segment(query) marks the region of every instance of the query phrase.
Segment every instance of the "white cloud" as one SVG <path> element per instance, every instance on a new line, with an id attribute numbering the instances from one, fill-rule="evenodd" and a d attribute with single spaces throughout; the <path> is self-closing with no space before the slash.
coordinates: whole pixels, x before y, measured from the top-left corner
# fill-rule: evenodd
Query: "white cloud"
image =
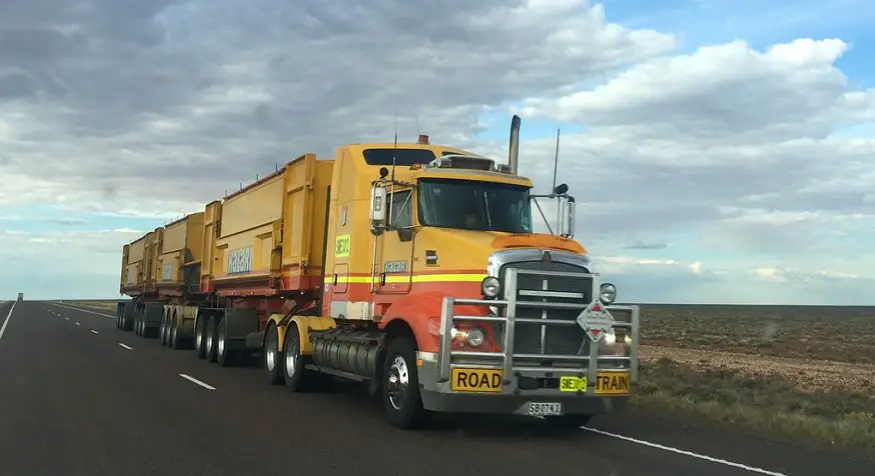
<path id="1" fill-rule="evenodd" d="M 0 208 L 0 249 L 19 264 L 60 252 L 70 273 L 98 273 L 92 292 L 109 296 L 116 290 L 120 248 L 133 235 L 117 220 L 162 221 L 190 212 L 306 151 L 328 156 L 342 143 L 392 139 L 397 117 L 399 140 L 412 140 L 420 130 L 438 142 L 505 157 L 506 143 L 477 137 L 495 116 L 520 103 L 524 131 L 539 120 L 560 121 L 565 131 L 584 124 L 585 131 L 562 135 L 560 174 L 578 200 L 578 238 L 628 290 L 627 299 L 747 300 L 763 279 L 772 279 L 781 299 L 793 301 L 799 290 L 788 282 L 802 275 L 827 295 L 837 286 L 872 278 L 873 259 L 860 258 L 863 241 L 875 239 L 872 166 L 875 139 L 848 136 L 841 131 L 875 122 L 875 92 L 856 87 L 835 64 L 852 50 L 844 38 L 804 38 L 756 50 L 742 40 L 700 47 L 687 54 L 676 53 L 681 42 L 670 32 L 627 28 L 611 22 L 611 10 L 577 0 L 407 2 L 378 0 L 366 7 L 345 2 L 213 1 L 134 0 L 129 2 L 32 0 L 5 5 L 0 32 L 0 74 Z M 550 183 L 553 138 L 522 143 L 521 171 L 534 178 L 540 191 Z M 57 216 L 43 217 L 43 225 L 88 226 L 106 230 L 74 233 L 36 229 L 27 207 L 53 207 Z M 556 210 L 544 207 L 552 223 Z"/>

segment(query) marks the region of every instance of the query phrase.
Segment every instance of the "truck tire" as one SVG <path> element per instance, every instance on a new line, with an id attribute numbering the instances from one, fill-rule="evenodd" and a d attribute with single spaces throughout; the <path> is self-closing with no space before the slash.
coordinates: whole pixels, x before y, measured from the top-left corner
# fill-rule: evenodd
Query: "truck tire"
<path id="1" fill-rule="evenodd" d="M 166 310 L 162 315 L 162 317 L 159 328 L 159 338 L 161 345 L 166 347 L 168 343 L 167 334 L 167 315 Z"/>
<path id="2" fill-rule="evenodd" d="M 332 376 L 311 370 L 306 368 L 307 359 L 301 353 L 300 337 L 296 323 L 291 322 L 286 330 L 282 354 L 283 360 L 282 368 L 286 387 L 293 392 L 306 392 L 316 390 L 326 390 L 332 382 Z"/>
<path id="3" fill-rule="evenodd" d="M 216 362 L 216 341 L 215 337 L 216 331 L 216 323 L 219 317 L 212 314 L 207 320 L 205 328 L 205 342 L 206 360 L 209 362 Z"/>
<path id="4" fill-rule="evenodd" d="M 205 313 L 200 313 L 196 319 L 195 328 L 195 337 L 194 344 L 197 358 L 202 359 L 206 359 L 206 343 L 205 336 L 206 330 L 206 325 L 208 321 L 208 315 Z"/>
<path id="5" fill-rule="evenodd" d="M 268 327 L 263 348 L 264 366 L 266 370 L 268 381 L 271 385 L 279 385 L 284 383 L 282 365 L 284 361 L 282 354 L 278 350 L 278 330 L 275 323 L 271 322 Z"/>
<path id="6" fill-rule="evenodd" d="M 174 350 L 180 350 L 183 348 L 182 341 L 179 335 L 179 324 L 178 320 L 174 314 L 170 319 L 169 342 L 170 347 Z"/>
<path id="7" fill-rule="evenodd" d="M 424 409 L 419 391 L 418 374 L 415 357 L 415 346 L 412 338 L 407 336 L 400 336 L 393 339 L 389 344 L 383 364 L 383 372 L 384 380 L 381 389 L 383 403 L 387 419 L 393 426 L 403 429 L 414 429 L 423 427 L 427 422 L 428 412 Z"/>
<path id="8" fill-rule="evenodd" d="M 234 363 L 234 359 L 237 353 L 228 340 L 227 323 L 227 317 L 220 320 L 216 323 L 216 331 L 215 335 L 216 347 L 216 360 L 221 367 L 229 367 Z"/>

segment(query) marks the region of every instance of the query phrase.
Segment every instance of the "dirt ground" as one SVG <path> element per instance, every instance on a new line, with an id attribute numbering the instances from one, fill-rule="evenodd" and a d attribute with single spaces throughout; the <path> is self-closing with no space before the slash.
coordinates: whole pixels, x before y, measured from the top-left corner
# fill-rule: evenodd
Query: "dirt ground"
<path id="1" fill-rule="evenodd" d="M 742 306 L 717 305 L 641 305 L 642 343 L 698 350 L 707 350 L 775 357 L 786 357 L 807 360 L 824 360 L 875 365 L 875 307 L 837 306 Z"/>
<path id="2" fill-rule="evenodd" d="M 726 368 L 733 369 L 752 376 L 763 376 L 778 375 L 793 382 L 801 389 L 808 391 L 839 389 L 843 390 L 875 392 L 875 364 L 854 364 L 834 361 L 752 355 L 750 354 L 680 348 L 663 346 L 641 345 L 639 349 L 640 361 L 650 362 L 665 358 L 699 368 Z"/>

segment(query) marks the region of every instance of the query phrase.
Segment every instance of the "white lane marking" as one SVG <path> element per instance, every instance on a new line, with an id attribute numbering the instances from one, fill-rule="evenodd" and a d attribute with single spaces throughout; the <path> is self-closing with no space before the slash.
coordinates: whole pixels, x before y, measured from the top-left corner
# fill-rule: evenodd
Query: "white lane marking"
<path id="1" fill-rule="evenodd" d="M 772 476 L 789 476 L 784 473 L 773 472 L 763 469 L 716 458 L 658 444 L 596 429 L 588 427 L 581 427 L 581 429 L 591 432 L 623 440 L 642 445 L 704 460 L 742 469 L 751 472 Z"/>
<path id="2" fill-rule="evenodd" d="M 124 348 L 128 350 L 133 350 L 133 348 L 128 346 L 127 345 L 122 343 L 118 343 L 119 346 Z"/>
<path id="3" fill-rule="evenodd" d="M 65 320 L 69 321 L 71 319 L 69 317 L 65 317 Z"/>
<path id="4" fill-rule="evenodd" d="M 93 329 L 91 329 L 90 332 L 94 334 L 99 334 L 99 332 Z"/>
<path id="5" fill-rule="evenodd" d="M 54 305 L 67 308 L 70 309 L 83 312 L 97 315 L 107 317 L 115 320 L 115 316 L 107 314 L 92 311 L 64 305 L 60 304 L 53 303 Z"/>
<path id="6" fill-rule="evenodd" d="M 0 340 L 2 340 L 2 338 L 5 332 L 17 302 L 13 302 L 12 306 L 3 323 L 0 327 Z"/>
<path id="7" fill-rule="evenodd" d="M 79 322 L 75 322 L 75 325 L 80 326 L 81 324 Z"/>
<path id="8" fill-rule="evenodd" d="M 216 388 L 214 387 L 190 376 L 189 375 L 180 373 L 179 376 L 194 383 L 210 390 L 216 390 Z"/>

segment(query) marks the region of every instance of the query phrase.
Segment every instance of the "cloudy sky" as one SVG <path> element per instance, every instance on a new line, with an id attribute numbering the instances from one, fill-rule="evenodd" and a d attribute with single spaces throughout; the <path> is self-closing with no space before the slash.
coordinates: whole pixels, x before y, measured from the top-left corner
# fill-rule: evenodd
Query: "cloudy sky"
<path id="1" fill-rule="evenodd" d="M 875 42 L 875 4 L 869 0 L 659 0 L 607 0 L 599 4 L 577 0 L 372 0 L 368 1 L 192 0 L 3 0 L 0 25 L 0 300 L 20 291 L 33 298 L 116 298 L 122 244 L 215 198 L 307 151 L 330 157 L 338 144 L 392 139 L 396 118 L 400 140 L 414 140 L 420 131 L 435 141 L 505 158 L 510 115 L 522 115 L 521 172 L 533 178 L 539 191 L 548 190 L 556 129 L 561 128 L 560 174 L 578 200 L 577 236 L 598 260 L 602 272 L 618 285 L 622 301 L 665 302 L 875 304 L 875 220 L 875 71 L 870 60 Z"/>

